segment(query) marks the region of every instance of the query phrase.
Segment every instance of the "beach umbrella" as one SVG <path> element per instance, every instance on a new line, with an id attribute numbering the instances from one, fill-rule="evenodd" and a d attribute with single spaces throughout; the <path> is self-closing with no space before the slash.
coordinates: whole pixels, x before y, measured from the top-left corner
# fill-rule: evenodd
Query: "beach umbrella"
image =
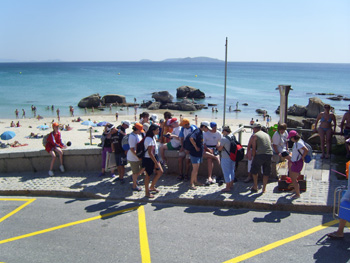
<path id="1" fill-rule="evenodd" d="M 44 130 L 49 129 L 49 126 L 47 125 L 40 125 L 36 128 L 40 128 L 38 129 Z"/>
<path id="2" fill-rule="evenodd" d="M 80 124 L 88 126 L 96 127 L 96 124 L 91 121 L 85 121 Z"/>
<path id="3" fill-rule="evenodd" d="M 99 126 L 105 126 L 109 123 L 105 121 L 101 121 L 103 122 L 100 122 L 96 125 Z"/>
<path id="4" fill-rule="evenodd" d="M 5 131 L 5 132 L 0 135 L 2 136 L 0 136 L 2 140 L 9 140 L 15 137 L 16 133 L 15 135 L 15 132 L 11 131 Z"/>

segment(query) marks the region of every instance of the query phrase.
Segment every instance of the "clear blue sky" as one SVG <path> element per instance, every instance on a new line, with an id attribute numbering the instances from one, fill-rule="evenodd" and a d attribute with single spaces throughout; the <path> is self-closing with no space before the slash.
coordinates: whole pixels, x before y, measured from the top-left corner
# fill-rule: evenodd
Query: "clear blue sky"
<path id="1" fill-rule="evenodd" d="M 212 1 L 200 0 L 178 0 L 174 1 L 134 0 L 113 1 L 79 0 L 0 0 L 0 60 L 12 59 L 18 61 L 42 61 L 58 59 L 65 61 L 137 61 L 142 59 L 161 60 L 168 58 L 207 56 L 224 60 L 225 50 L 225 38 L 228 37 L 228 61 L 300 62 L 317 62 L 350 63 L 350 0 L 218 0 Z"/>

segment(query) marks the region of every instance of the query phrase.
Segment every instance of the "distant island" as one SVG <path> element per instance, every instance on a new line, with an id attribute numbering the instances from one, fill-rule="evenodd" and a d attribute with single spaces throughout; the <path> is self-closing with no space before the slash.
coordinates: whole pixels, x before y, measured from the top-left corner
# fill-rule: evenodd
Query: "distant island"
<path id="1" fill-rule="evenodd" d="M 192 57 L 187 57 L 185 58 L 172 58 L 163 60 L 160 62 L 176 62 L 193 63 L 205 63 L 212 62 L 210 63 L 217 62 L 225 62 L 223 61 L 218 59 L 206 57 L 196 57 L 190 58 Z M 152 60 L 146 59 L 142 59 L 141 62 L 152 62 Z"/>

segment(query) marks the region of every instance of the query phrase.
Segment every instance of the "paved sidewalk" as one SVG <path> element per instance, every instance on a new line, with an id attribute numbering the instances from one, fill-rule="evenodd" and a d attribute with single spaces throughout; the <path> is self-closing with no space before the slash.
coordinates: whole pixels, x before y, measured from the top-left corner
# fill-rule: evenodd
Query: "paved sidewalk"
<path id="1" fill-rule="evenodd" d="M 335 188 L 341 185 L 347 185 L 347 181 L 343 180 L 339 180 L 332 174 L 330 174 L 331 160 L 321 160 L 318 155 L 315 159 L 305 167 L 305 173 L 307 176 L 307 191 L 302 194 L 300 199 L 292 200 L 289 192 L 279 192 L 277 188 L 277 182 L 269 182 L 266 193 L 251 193 L 250 190 L 252 183 L 245 183 L 240 181 L 236 183 L 232 192 L 228 193 L 222 193 L 221 190 L 225 186 L 216 184 L 200 187 L 196 190 L 189 190 L 189 182 L 180 182 L 176 179 L 176 175 L 163 175 L 158 182 L 157 186 L 160 191 L 152 200 L 144 197 L 144 185 L 141 192 L 132 191 L 131 172 L 129 166 L 127 169 L 127 175 L 125 178 L 125 184 L 120 184 L 120 182 L 108 177 L 98 177 L 98 171 L 86 173 L 72 172 L 61 173 L 57 171 L 53 177 L 48 176 L 47 172 L 0 174 L 0 195 L 35 196 L 46 196 L 84 198 L 103 198 L 117 200 L 148 202 L 155 202 L 177 204 L 218 206 L 242 208 L 274 210 L 283 210 L 305 212 L 331 212 L 333 205 L 333 196 Z M 199 181 L 205 182 L 204 176 L 199 176 Z"/>

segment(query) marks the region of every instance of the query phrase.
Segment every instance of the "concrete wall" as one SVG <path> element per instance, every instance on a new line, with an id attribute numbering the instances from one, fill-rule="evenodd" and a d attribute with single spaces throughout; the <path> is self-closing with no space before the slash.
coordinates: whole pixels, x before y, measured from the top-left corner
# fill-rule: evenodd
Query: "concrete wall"
<path id="1" fill-rule="evenodd" d="M 0 173 L 25 172 L 29 172 L 48 171 L 52 157 L 44 150 L 34 151 L 11 153 L 0 153 Z M 88 171 L 99 171 L 101 168 L 101 148 L 87 148 L 85 149 L 68 149 L 64 150 L 64 166 L 67 171 L 77 171 L 81 172 Z M 168 174 L 178 174 L 178 151 L 165 151 L 165 154 L 168 160 Z M 242 160 L 239 164 L 236 177 L 242 179 L 247 176 L 247 160 Z M 207 161 L 205 158 L 200 166 L 199 173 L 200 176 L 207 176 Z M 213 171 L 213 175 L 222 176 L 222 171 L 220 166 L 215 162 Z M 272 172 L 271 177 L 276 179 L 276 163 L 272 162 Z M 60 165 L 58 156 L 57 155 L 54 170 L 57 171 Z M 185 170 L 185 160 L 183 163 L 183 167 Z"/>

